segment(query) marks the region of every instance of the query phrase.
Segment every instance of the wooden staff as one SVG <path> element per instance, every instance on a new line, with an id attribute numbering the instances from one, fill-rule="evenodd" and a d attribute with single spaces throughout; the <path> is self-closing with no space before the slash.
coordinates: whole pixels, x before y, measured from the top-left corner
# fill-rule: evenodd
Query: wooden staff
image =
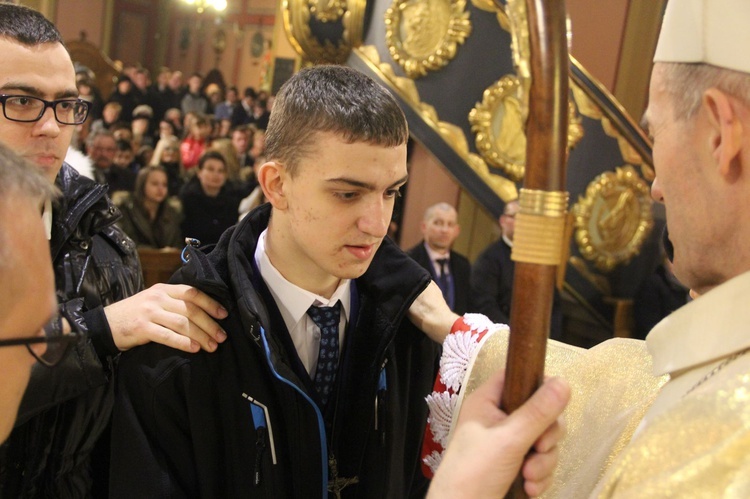
<path id="1" fill-rule="evenodd" d="M 506 376 L 501 405 L 504 411 L 510 413 L 524 403 L 544 381 L 544 364 L 557 269 L 561 262 L 568 197 L 565 187 L 565 169 L 567 149 L 568 83 L 568 63 L 565 3 L 561 0 L 525 0 L 528 21 L 530 68 L 530 81 L 526 133 L 527 141 L 525 181 L 519 197 L 519 210 L 516 220 L 512 258 L 515 262 L 515 270 L 510 321 L 511 330 L 506 369 Z M 520 475 L 509 493 L 509 497 L 526 497 Z"/>

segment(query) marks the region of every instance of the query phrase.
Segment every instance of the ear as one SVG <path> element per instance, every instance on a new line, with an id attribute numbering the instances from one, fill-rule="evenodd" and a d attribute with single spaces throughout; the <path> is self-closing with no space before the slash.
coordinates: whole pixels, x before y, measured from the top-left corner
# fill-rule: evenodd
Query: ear
<path id="1" fill-rule="evenodd" d="M 725 93 L 715 88 L 710 88 L 703 94 L 703 103 L 706 109 L 709 127 L 709 148 L 720 175 L 730 181 L 738 177 L 741 169 L 740 155 L 742 151 L 743 141 L 743 125 L 735 107 L 736 103 Z"/>
<path id="2" fill-rule="evenodd" d="M 287 208 L 288 204 L 284 189 L 284 182 L 288 175 L 283 165 L 275 161 L 269 161 L 262 165 L 258 172 L 258 181 L 266 197 L 275 209 L 284 210 Z"/>

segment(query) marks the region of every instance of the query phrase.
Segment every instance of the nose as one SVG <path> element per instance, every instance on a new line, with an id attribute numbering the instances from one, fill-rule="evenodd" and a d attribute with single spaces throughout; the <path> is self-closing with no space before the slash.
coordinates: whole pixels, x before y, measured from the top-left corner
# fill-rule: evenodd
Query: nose
<path id="1" fill-rule="evenodd" d="M 663 194 L 658 177 L 655 177 L 651 187 L 651 196 L 653 200 L 660 203 L 664 203 L 664 198 Z"/>
<path id="2" fill-rule="evenodd" d="M 359 217 L 358 223 L 358 227 L 362 232 L 380 239 L 386 236 L 392 213 L 392 204 L 386 204 L 382 198 L 366 205 L 364 209 L 364 213 Z"/>
<path id="3" fill-rule="evenodd" d="M 35 127 L 39 135 L 42 135 L 54 137 L 58 136 L 60 132 L 60 125 L 55 117 L 54 110 L 52 107 L 48 107 L 44 112 L 40 120 L 36 122 Z"/>

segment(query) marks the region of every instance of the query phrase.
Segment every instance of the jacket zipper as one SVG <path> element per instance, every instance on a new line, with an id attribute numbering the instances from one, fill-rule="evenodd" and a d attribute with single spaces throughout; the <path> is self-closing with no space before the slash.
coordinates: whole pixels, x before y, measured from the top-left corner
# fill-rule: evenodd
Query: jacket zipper
<path id="1" fill-rule="evenodd" d="M 321 452 L 322 483 L 321 498 L 326 499 L 328 496 L 328 456 L 327 443 L 324 420 L 319 408 L 315 402 L 299 387 L 294 383 L 280 375 L 271 361 L 271 354 L 270 349 L 264 328 L 259 325 L 259 331 L 261 340 L 268 364 L 274 376 L 283 383 L 287 384 L 300 394 L 310 405 L 313 409 L 317 418 Z"/>

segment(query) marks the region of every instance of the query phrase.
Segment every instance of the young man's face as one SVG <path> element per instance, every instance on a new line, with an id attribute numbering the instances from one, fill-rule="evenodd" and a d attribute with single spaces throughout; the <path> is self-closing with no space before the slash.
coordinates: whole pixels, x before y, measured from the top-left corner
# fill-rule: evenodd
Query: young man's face
<path id="1" fill-rule="evenodd" d="M 237 155 L 243 154 L 247 152 L 249 141 L 248 134 L 244 131 L 240 130 L 236 130 L 232 133 L 231 140 L 232 144 Z"/>
<path id="2" fill-rule="evenodd" d="M 0 224 L 4 248 L 5 260 L 0 266 L 4 291 L 0 295 L 0 306 L 3 311 L 0 315 L 0 338 L 5 339 L 37 336 L 56 309 L 53 275 L 49 249 L 39 211 L 39 204 L 27 197 L 12 195 L 0 201 L 4 206 L 0 207 Z M 2 443 L 11 431 L 21 399 L 27 385 L 34 359 L 24 346 L 0 347 L 0 443 Z M 44 353 L 44 346 L 34 346 L 38 355 Z"/>
<path id="3" fill-rule="evenodd" d="M 7 38 L 0 37 L 0 94 L 13 95 L 27 95 L 49 100 L 78 97 L 73 64 L 65 48 L 60 43 L 50 43 L 27 47 Z M 76 125 L 63 125 L 57 122 L 52 109 L 48 107 L 40 120 L 32 123 L 21 123 L 8 120 L 0 112 L 0 140 L 18 154 L 39 167 L 50 181 L 54 181 L 60 169 Z"/>
<path id="4" fill-rule="evenodd" d="M 365 272 L 387 232 L 398 190 L 407 180 L 406 144 L 390 148 L 362 143 L 346 143 L 337 135 L 330 133 L 318 133 L 311 153 L 300 159 L 295 176 L 291 177 L 281 167 L 283 202 L 275 206 L 273 217 L 279 217 L 279 230 L 269 245 L 269 255 L 273 264 L 290 281 L 307 290 L 325 295 L 332 293 L 341 278 L 358 278 Z"/>
<path id="5" fill-rule="evenodd" d="M 113 164 L 121 168 L 126 168 L 133 162 L 134 158 L 134 154 L 132 150 L 118 150 L 114 153 Z"/>

